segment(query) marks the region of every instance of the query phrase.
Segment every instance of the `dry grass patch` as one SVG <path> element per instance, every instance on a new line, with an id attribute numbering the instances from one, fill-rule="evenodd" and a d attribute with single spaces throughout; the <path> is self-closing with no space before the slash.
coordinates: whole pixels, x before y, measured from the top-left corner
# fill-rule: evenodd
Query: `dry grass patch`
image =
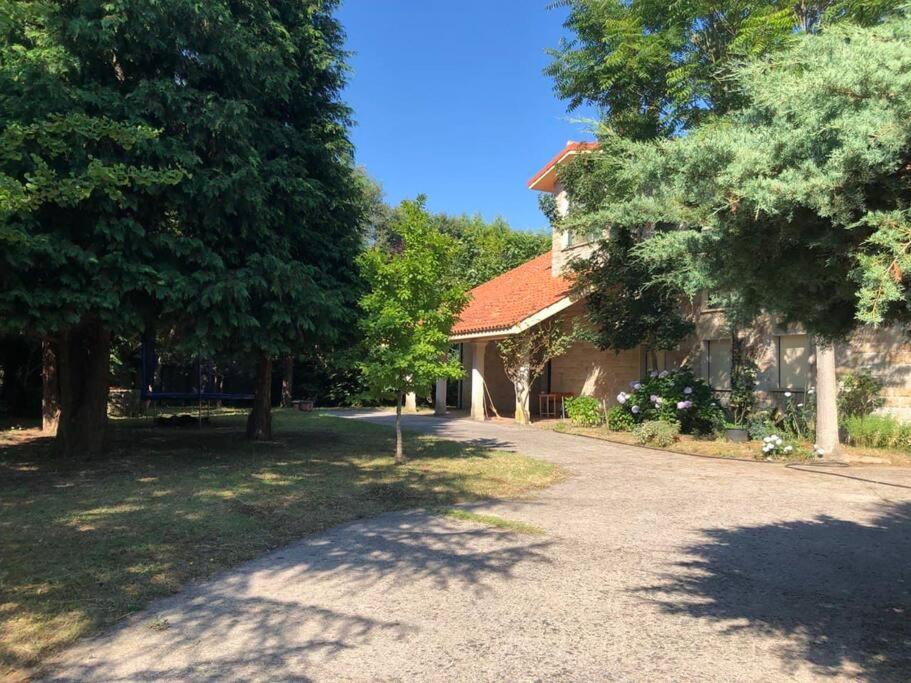
<path id="1" fill-rule="evenodd" d="M 244 416 L 219 416 L 201 428 L 174 429 L 120 420 L 113 426 L 110 453 L 103 461 L 63 462 L 50 457 L 50 442 L 34 430 L 0 433 L 0 633 L 0 678 L 24 674 L 65 644 L 107 626 L 193 580 L 236 565 L 303 536 L 348 521 L 398 509 L 445 506 L 484 499 L 515 496 L 549 485 L 561 476 L 555 465 L 514 454 L 413 435 L 405 441 L 412 460 L 400 467 L 392 463 L 392 430 L 363 422 L 283 410 L 275 415 L 275 442 L 255 444 L 243 441 Z"/>
<path id="2" fill-rule="evenodd" d="M 676 442 L 666 448 L 660 449 L 684 454 L 720 458 L 733 458 L 747 460 L 764 460 L 761 441 L 754 441 L 739 443 L 708 437 L 696 437 L 682 434 Z M 863 448 L 843 445 L 842 451 L 847 460 L 862 464 L 872 464 L 911 465 L 911 455 L 900 451 L 883 449 Z M 545 423 L 546 427 L 562 433 L 576 434 L 628 445 L 640 446 L 632 433 L 611 431 L 604 428 L 594 428 L 576 427 L 567 422 L 554 422 L 549 424 Z M 795 453 L 791 458 L 776 458 L 775 462 L 805 462 L 813 460 Z M 807 451 L 813 446 L 809 441 L 798 444 Z M 658 448 L 649 444 L 648 448 Z"/>

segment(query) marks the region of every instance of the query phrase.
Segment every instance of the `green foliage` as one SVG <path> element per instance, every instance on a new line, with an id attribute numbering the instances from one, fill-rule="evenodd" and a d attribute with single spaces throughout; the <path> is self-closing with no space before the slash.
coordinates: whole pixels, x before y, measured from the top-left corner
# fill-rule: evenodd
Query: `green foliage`
<path id="1" fill-rule="evenodd" d="M 551 247 L 551 234 L 514 230 L 499 216 L 489 223 L 479 215 L 451 215 L 439 213 L 432 215 L 431 219 L 435 227 L 443 234 L 453 239 L 457 247 L 452 263 L 451 275 L 461 280 L 469 289 L 483 283 L 548 251 Z M 401 236 L 395 230 L 396 215 L 399 209 L 387 206 L 382 201 L 382 190 L 376 182 L 365 178 L 369 209 L 368 236 L 373 245 L 382 250 L 395 251 L 401 248 Z"/>
<path id="2" fill-rule="evenodd" d="M 782 437 L 777 434 L 770 434 L 763 438 L 762 452 L 766 459 L 772 459 L 780 457 L 790 456 L 794 453 L 795 449 L 794 445 L 786 442 Z"/>
<path id="3" fill-rule="evenodd" d="M 586 315 L 593 331 L 592 341 L 599 349 L 618 351 L 644 346 L 648 350 L 666 350 L 675 348 L 695 327 L 683 314 L 681 292 L 668 287 L 650 284 L 656 277 L 649 265 L 632 255 L 631 251 L 636 242 L 630 229 L 620 228 L 612 232 L 610 239 L 601 241 L 591 257 L 575 261 L 573 265 L 576 275 L 574 287 L 578 295 L 586 294 Z"/>
<path id="4" fill-rule="evenodd" d="M 735 334 L 732 340 L 731 389 L 729 399 L 729 407 L 734 423 L 739 426 L 743 426 L 754 411 L 757 403 L 756 390 L 758 371 L 758 366 L 753 356 L 745 347 L 745 342 Z"/>
<path id="5" fill-rule="evenodd" d="M 911 425 L 904 423 L 889 415 L 879 415 L 859 414 L 846 417 L 843 423 L 847 432 L 848 442 L 852 445 L 860 447 L 900 449 L 907 451 L 911 450 Z"/>
<path id="6" fill-rule="evenodd" d="M 180 327 L 189 348 L 285 351 L 304 337 L 331 336 L 346 312 L 357 239 L 357 205 L 346 132 L 349 112 L 339 100 L 344 70 L 341 29 L 330 13 L 336 3 L 319 0 L 265 4 L 142 0 L 126 12 L 109 3 L 6 3 L 0 11 L 0 148 L 0 243 L 4 266 L 0 280 L 0 320 L 7 326 L 47 335 L 91 316 L 115 331 L 138 332 L 151 317 L 163 316 Z"/>
<path id="7" fill-rule="evenodd" d="M 802 399 L 790 392 L 784 392 L 784 405 L 779 409 L 773 411 L 771 419 L 776 430 L 796 439 L 812 439 L 815 432 L 814 428 L 816 415 L 815 393 L 811 391 Z"/>
<path id="8" fill-rule="evenodd" d="M 363 314 L 361 326 L 365 341 L 365 358 L 360 365 L 371 393 L 377 397 L 387 397 L 426 387 L 439 378 L 458 379 L 463 374 L 458 359 L 450 357 L 449 332 L 467 300 L 464 285 L 450 275 L 457 248 L 453 241 L 438 231 L 421 201 L 404 201 L 397 210 L 392 226 L 402 241 L 401 249 L 394 254 L 375 247 L 363 253 L 359 262 L 369 290 L 360 301 Z"/>
<path id="9" fill-rule="evenodd" d="M 635 228 L 643 224 L 669 227 L 642 241 L 634 250 L 660 273 L 657 281 L 692 295 L 704 290 L 733 295 L 740 317 L 747 319 L 763 310 L 779 314 L 784 321 L 797 321 L 826 339 L 848 334 L 858 322 L 881 323 L 905 319 L 911 309 L 903 254 L 911 253 L 911 224 L 907 220 L 911 178 L 898 170 L 907 167 L 911 135 L 911 22 L 902 16 L 865 30 L 845 24 L 799 39 L 791 49 L 735 69 L 734 77 L 749 104 L 743 109 L 670 142 L 634 143 L 616 138 L 605 139 L 605 154 L 586 155 L 588 164 L 602 163 L 611 168 L 616 182 L 609 185 L 601 202 L 575 217 L 576 226 L 591 221 Z"/>
<path id="10" fill-rule="evenodd" d="M 442 233 L 453 238 L 459 246 L 454 263 L 454 273 L 470 288 L 477 286 L 548 251 L 551 247 L 551 234 L 513 230 L 504 219 L 498 217 L 491 222 L 485 222 L 480 215 L 451 216 L 444 214 L 434 215 L 434 221 Z"/>
<path id="11" fill-rule="evenodd" d="M 679 423 L 671 421 L 659 420 L 648 420 L 635 427 L 633 434 L 637 442 L 644 445 L 651 445 L 663 448 L 669 447 L 678 439 L 681 427 Z"/>
<path id="12" fill-rule="evenodd" d="M 647 421 L 661 420 L 678 424 L 683 434 L 711 434 L 724 425 L 724 413 L 706 382 L 696 377 L 688 367 L 676 370 L 659 372 L 652 371 L 645 379 L 631 383 L 632 393 L 622 392 L 616 398 L 638 424 Z"/>
<path id="13" fill-rule="evenodd" d="M 567 0 L 571 10 L 564 26 L 573 37 L 551 52 L 553 60 L 546 72 L 554 78 L 557 93 L 569 101 L 571 110 L 585 103 L 596 105 L 610 128 L 624 137 L 644 139 L 660 136 L 670 136 L 742 105 L 744 98 L 732 78 L 737 62 L 745 58 L 759 58 L 792 46 L 799 32 L 813 32 L 844 20 L 873 24 L 900 5 L 903 0 L 878 0 L 874 2 L 844 0 L 795 3 L 784 0 L 745 0 L 734 3 L 707 3 L 694 0 L 671 2 L 660 0 Z"/>
<path id="14" fill-rule="evenodd" d="M 588 427 L 597 427 L 604 423 L 605 417 L 599 400 L 590 396 L 580 396 L 564 399 L 564 403 L 567 415 L 575 426 Z"/>
<path id="15" fill-rule="evenodd" d="M 884 405 L 885 401 L 880 395 L 882 388 L 882 383 L 866 370 L 862 370 L 855 373 L 849 372 L 842 378 L 838 394 L 838 415 L 844 418 L 851 417 L 861 417 L 870 414 Z"/>
<path id="16" fill-rule="evenodd" d="M 620 405 L 609 408 L 606 414 L 606 425 L 609 430 L 613 431 L 628 432 L 633 430 L 636 425 L 636 421 L 632 413 Z"/>

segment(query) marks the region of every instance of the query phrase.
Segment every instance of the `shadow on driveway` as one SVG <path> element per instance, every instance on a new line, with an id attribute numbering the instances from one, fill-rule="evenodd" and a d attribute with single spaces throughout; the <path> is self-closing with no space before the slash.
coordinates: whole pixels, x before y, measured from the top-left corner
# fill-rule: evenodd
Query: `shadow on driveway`
<path id="1" fill-rule="evenodd" d="M 690 558 L 673 566 L 661 583 L 636 591 L 659 604 L 665 612 L 721 622 L 728 632 L 747 631 L 788 638 L 788 646 L 779 653 L 785 663 L 807 661 L 821 675 L 834 675 L 843 666 L 870 680 L 911 680 L 911 502 L 884 506 L 868 525 L 821 515 L 815 519 L 754 526 L 704 530 L 706 541 L 684 549 Z"/>
<path id="2" fill-rule="evenodd" d="M 110 635 L 81 645 L 49 672 L 48 680 L 67 681 L 104 680 L 213 680 L 259 678 L 267 671 L 270 679 L 307 680 L 318 673 L 319 665 L 347 650 L 361 648 L 378 639 L 384 642 L 402 641 L 418 633 L 419 628 L 388 616 L 388 605 L 370 603 L 370 587 L 425 583 L 425 594 L 448 589 L 475 592 L 479 598 L 489 593 L 491 580 L 511 579 L 518 563 L 550 563 L 547 553 L 551 543 L 487 528 L 455 526 L 423 511 L 386 514 L 365 524 L 355 523 L 337 528 L 270 555 L 154 606 L 139 623 L 130 622 Z M 371 662 L 364 661 L 364 677 L 369 678 Z"/>

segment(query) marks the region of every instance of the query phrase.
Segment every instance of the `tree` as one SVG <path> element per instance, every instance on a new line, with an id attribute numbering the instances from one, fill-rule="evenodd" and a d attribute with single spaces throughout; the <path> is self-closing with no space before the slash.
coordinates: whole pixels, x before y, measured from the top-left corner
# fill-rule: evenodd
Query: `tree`
<path id="1" fill-rule="evenodd" d="M 515 421 L 519 424 L 529 424 L 531 420 L 529 405 L 529 397 L 532 385 L 537 378 L 541 376 L 549 361 L 566 353 L 580 335 L 576 329 L 566 331 L 561 321 L 548 321 L 539 325 L 499 341 L 497 347 L 502 360 L 505 373 L 513 384 L 516 398 L 516 406 Z"/>
<path id="2" fill-rule="evenodd" d="M 162 193 L 185 177 L 181 160 L 169 154 L 160 130 L 142 119 L 144 103 L 125 98 L 117 54 L 104 45 L 104 30 L 87 20 L 75 31 L 78 9 L 71 3 L 6 2 L 0 10 L 0 256 L 0 324 L 5 330 L 47 340 L 48 351 L 57 356 L 60 410 L 56 444 L 64 455 L 92 456 L 103 448 L 106 421 L 108 360 L 112 333 L 140 328 L 142 300 L 161 283 L 157 263 L 166 260 L 169 246 Z"/>
<path id="3" fill-rule="evenodd" d="M 4 124 L 3 239 L 9 243 L 9 274 L 2 284 L 4 324 L 58 336 L 62 411 L 58 439 L 97 451 L 103 431 L 107 358 L 111 334 L 137 334 L 159 318 L 178 331 L 185 348 L 198 352 L 227 351 L 247 354 L 258 366 L 257 398 L 247 427 L 250 438 L 270 437 L 271 358 L 292 351 L 307 341 L 332 339 L 350 316 L 354 256 L 360 247 L 358 194 L 347 136 L 349 112 L 340 99 L 345 71 L 342 30 L 332 15 L 333 0 L 278 0 L 268 3 L 181 0 L 139 1 L 126 12 L 109 3 L 6 3 L 3 22 L 0 113 Z"/>
<path id="4" fill-rule="evenodd" d="M 705 290 L 735 293 L 740 314 L 755 314 L 764 310 L 802 324 L 817 337 L 817 440 L 829 454 L 838 448 L 833 343 L 851 333 L 858 324 L 906 323 L 911 317 L 908 271 L 911 266 L 911 49 L 911 19 L 903 15 L 866 29 L 846 24 L 800 39 L 790 50 L 736 68 L 734 76 L 748 104 L 742 109 L 696 129 L 682 139 L 646 143 L 624 143 L 618 175 L 626 189 L 598 208 L 598 220 L 628 226 L 651 224 L 671 227 L 639 244 L 635 252 L 649 263 L 667 267 L 662 279 L 692 294 Z"/>
<path id="5" fill-rule="evenodd" d="M 466 215 L 452 216 L 442 213 L 434 216 L 434 221 L 442 233 L 453 238 L 459 246 L 454 262 L 453 270 L 469 289 L 477 286 L 550 250 L 551 240 L 550 234 L 513 230 L 503 218 L 498 217 L 488 223 L 479 215 Z"/>
<path id="6" fill-rule="evenodd" d="M 903 4 L 902 0 L 813 0 L 795 3 L 791 0 L 737 0 L 730 2 L 639 0 L 569 0 L 570 13 L 564 25 L 574 38 L 563 41 L 559 49 L 549 51 L 553 59 L 546 71 L 555 81 L 556 92 L 574 108 L 586 103 L 597 106 L 604 120 L 616 134 L 632 139 L 668 138 L 746 103 L 732 78 L 736 65 L 745 58 L 766 55 L 793 45 L 799 31 L 806 33 L 845 20 L 871 26 Z"/>
<path id="7" fill-rule="evenodd" d="M 369 289 L 360 302 L 362 312 L 361 327 L 365 338 L 366 354 L 361 367 L 371 392 L 376 397 L 394 396 L 396 401 L 396 462 L 404 462 L 401 428 L 402 401 L 405 393 L 425 387 L 438 378 L 457 379 L 463 374 L 458 359 L 450 357 L 449 333 L 467 299 L 464 286 L 451 274 L 457 246 L 434 227 L 431 216 L 425 210 L 423 196 L 414 201 L 405 201 L 397 209 L 391 226 L 401 238 L 401 249 L 391 253 L 375 247 L 365 252 L 360 258 L 362 272 Z"/>

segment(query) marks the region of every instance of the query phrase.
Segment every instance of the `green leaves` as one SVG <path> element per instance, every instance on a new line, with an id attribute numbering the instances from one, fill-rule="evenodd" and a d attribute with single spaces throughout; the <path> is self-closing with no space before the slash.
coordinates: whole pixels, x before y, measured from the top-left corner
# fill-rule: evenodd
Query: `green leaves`
<path id="1" fill-rule="evenodd" d="M 351 316 L 358 289 L 353 260 L 359 248 L 362 213 L 347 136 L 349 112 L 340 99 L 345 70 L 342 33 L 332 14 L 336 2 L 320 0 L 280 0 L 268 3 L 184 0 L 90 3 L 15 2 L 0 6 L 0 241 L 0 326 L 16 331 L 54 332 L 88 315 L 98 315 L 116 333 L 136 333 L 154 320 L 192 350 L 287 352 L 305 343 L 330 343 Z"/>
<path id="2" fill-rule="evenodd" d="M 450 358 L 449 333 L 467 299 L 464 285 L 452 275 L 452 265 L 457 253 L 457 244 L 436 229 L 421 200 L 404 202 L 397 208 L 391 228 L 401 238 L 401 249 L 389 253 L 375 246 L 359 258 L 361 271 L 369 289 L 359 302 L 364 315 L 360 323 L 366 349 L 366 359 L 360 366 L 372 392 L 377 398 L 426 387 L 439 378 L 457 379 L 462 372 L 458 359 Z"/>
<path id="3" fill-rule="evenodd" d="M 646 237 L 630 252 L 649 266 L 648 283 L 669 285 L 690 296 L 703 289 L 728 300 L 735 316 L 745 321 L 763 309 L 804 324 L 812 332 L 828 338 L 844 336 L 859 323 L 884 324 L 911 318 L 908 271 L 911 266 L 911 173 L 911 20 L 903 15 L 866 29 L 845 23 L 802 37 L 788 50 L 738 66 L 733 73 L 747 106 L 694 129 L 682 138 L 653 142 L 609 144 L 607 155 L 587 155 L 586 164 L 594 169 L 576 183 L 569 172 L 570 187 L 582 196 L 580 215 L 570 217 L 569 226 L 598 220 L 620 230 L 642 230 Z"/>

